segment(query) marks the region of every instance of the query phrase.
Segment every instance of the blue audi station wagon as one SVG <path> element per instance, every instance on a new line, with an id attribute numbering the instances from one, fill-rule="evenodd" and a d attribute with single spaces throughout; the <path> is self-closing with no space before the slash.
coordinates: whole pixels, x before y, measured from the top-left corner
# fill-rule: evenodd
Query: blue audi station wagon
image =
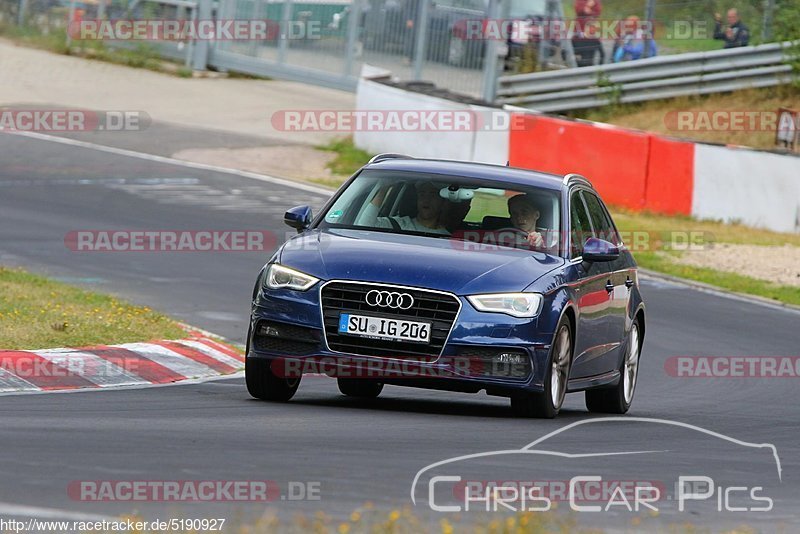
<path id="1" fill-rule="evenodd" d="M 567 393 L 583 392 L 589 412 L 627 413 L 634 396 L 646 322 L 635 261 L 623 242 L 606 207 L 588 179 L 574 174 L 561 176 L 504 166 L 413 158 L 385 153 L 375 157 L 342 186 L 315 217 L 306 205 L 287 210 L 284 221 L 299 233 L 282 245 L 259 273 L 254 289 L 246 353 L 246 382 L 249 393 L 260 400 L 287 401 L 297 392 L 303 373 L 322 372 L 336 378 L 343 395 L 376 398 L 386 384 L 508 397 L 513 411 L 522 416 L 552 418 L 558 414 Z"/>

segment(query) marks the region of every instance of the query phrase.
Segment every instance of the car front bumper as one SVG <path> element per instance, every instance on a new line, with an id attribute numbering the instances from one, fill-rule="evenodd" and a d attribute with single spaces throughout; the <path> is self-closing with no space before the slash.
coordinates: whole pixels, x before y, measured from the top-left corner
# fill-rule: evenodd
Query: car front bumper
<path id="1" fill-rule="evenodd" d="M 464 297 L 451 295 L 461 303 L 441 352 L 429 357 L 394 357 L 385 353 L 379 356 L 330 349 L 325 331 L 320 288 L 315 287 L 303 292 L 285 289 L 259 291 L 251 309 L 248 357 L 273 360 L 272 371 L 293 376 L 297 374 L 322 374 L 346 378 L 365 378 L 391 384 L 432 389 L 472 392 L 484 390 L 490 394 L 508 396 L 521 391 L 542 391 L 553 332 L 541 332 L 538 318 L 522 319 L 499 313 L 487 313 L 476 310 Z M 393 342 L 387 341 L 385 346 L 390 348 Z"/>

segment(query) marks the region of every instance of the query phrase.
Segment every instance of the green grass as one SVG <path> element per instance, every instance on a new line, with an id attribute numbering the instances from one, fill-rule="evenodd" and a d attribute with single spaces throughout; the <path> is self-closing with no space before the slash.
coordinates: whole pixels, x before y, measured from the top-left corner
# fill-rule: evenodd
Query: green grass
<path id="1" fill-rule="evenodd" d="M 680 264 L 673 259 L 674 254 L 654 252 L 637 252 L 635 257 L 640 267 L 666 274 L 707 284 L 738 293 L 758 296 L 787 304 L 800 306 L 800 287 L 779 285 L 745 276 L 739 274 Z"/>
<path id="2" fill-rule="evenodd" d="M 680 53 L 699 52 L 719 50 L 723 48 L 724 42 L 712 39 L 698 39 L 694 38 L 686 39 L 672 39 L 664 37 L 656 40 L 658 48 L 659 54 L 664 55 L 667 53 L 673 54 Z"/>
<path id="3" fill-rule="evenodd" d="M 83 42 L 78 42 L 71 48 L 70 53 L 88 58 L 135 68 L 142 68 L 158 72 L 174 73 L 182 77 L 191 76 L 191 69 L 187 73 L 185 68 L 181 67 L 171 68 L 165 67 L 165 62 L 160 58 L 156 49 L 151 45 L 140 43 L 131 49 L 121 48 L 110 48 L 99 41 Z"/>
<path id="4" fill-rule="evenodd" d="M 666 237 L 673 232 L 683 233 L 688 232 L 702 232 L 708 236 L 710 241 L 717 243 L 744 244 L 766 246 L 780 246 L 787 245 L 800 246 L 800 234 L 791 234 L 753 228 L 739 224 L 708 220 L 701 220 L 688 216 L 677 215 L 673 216 L 641 212 L 634 212 L 630 210 L 612 207 L 611 211 L 618 229 L 622 232 L 650 232 Z"/>
<path id="5" fill-rule="evenodd" d="M 63 29 L 55 29 L 46 33 L 34 28 L 28 27 L 21 27 L 9 24 L 0 24 L 0 36 L 7 38 L 19 44 L 34 48 L 46 50 L 62 54 L 67 54 L 69 50 L 66 44 L 66 31 Z"/>
<path id="6" fill-rule="evenodd" d="M 800 246 L 800 234 L 787 234 L 756 229 L 737 224 L 726 224 L 714 221 L 702 221 L 687 217 L 658 215 L 646 213 L 636 213 L 624 210 L 614 210 L 613 217 L 621 233 L 631 235 L 635 232 L 643 232 L 649 236 L 649 245 L 646 250 L 633 250 L 637 262 L 641 267 L 666 274 L 712 285 L 735 292 L 759 296 L 788 304 L 800 305 L 800 287 L 779 285 L 738 274 L 711 269 L 679 264 L 680 252 L 670 250 L 674 235 L 684 236 L 690 232 L 699 232 L 703 241 L 710 244 L 719 243 L 742 244 L 765 246 L 781 246 L 785 245 Z M 623 234 L 624 239 L 630 243 L 630 238 Z"/>
<path id="7" fill-rule="evenodd" d="M 346 181 L 348 177 L 344 176 L 337 176 L 339 175 L 326 178 L 321 178 L 317 177 L 311 178 L 307 181 L 317 184 L 333 189 L 337 189 Z"/>
<path id="8" fill-rule="evenodd" d="M 622 209 L 612 209 L 612 214 L 618 229 L 622 232 L 648 232 L 657 234 L 666 238 L 672 233 L 701 232 L 715 243 L 744 244 L 766 246 L 780 246 L 787 245 L 800 246 L 800 234 L 790 234 L 752 228 L 739 224 L 728 224 L 717 221 L 701 220 L 686 216 L 671 216 L 655 214 L 644 212 L 638 213 Z"/>
<path id="9" fill-rule="evenodd" d="M 133 306 L 114 297 L 85 290 L 17 269 L 12 269 L 0 266 L 0 348 L 13 350 L 87 346 L 95 344 L 111 344 L 148 341 L 155 339 L 178 339 L 186 336 L 185 331 L 169 318 L 146 307 Z"/>
<path id="10" fill-rule="evenodd" d="M 764 149 L 775 149 L 775 130 L 749 131 L 737 129 L 701 131 L 678 130 L 672 122 L 666 120 L 669 115 L 679 111 L 696 112 L 749 110 L 754 111 L 775 112 L 781 107 L 796 108 L 800 107 L 800 86 L 786 85 L 772 88 L 743 90 L 730 93 L 688 97 L 629 104 L 621 104 L 585 110 L 576 110 L 567 115 L 579 118 L 681 138 L 704 142 L 738 145 Z"/>
<path id="11" fill-rule="evenodd" d="M 469 222 L 482 222 L 484 217 L 488 215 L 492 216 L 507 217 L 508 213 L 507 205 L 508 197 L 501 195 L 495 195 L 481 192 L 477 192 L 474 197 L 471 204 L 470 210 L 465 220 Z"/>
<path id="12" fill-rule="evenodd" d="M 265 81 L 272 80 L 272 78 L 266 76 L 235 72 L 231 71 L 227 71 L 227 78 L 232 79 L 258 80 Z"/>
<path id="13" fill-rule="evenodd" d="M 193 74 L 191 69 L 173 62 L 162 59 L 154 46 L 142 43 L 131 49 L 107 47 L 102 41 L 85 41 L 73 40 L 70 46 L 66 45 L 66 33 L 64 29 L 54 29 L 45 33 L 34 27 L 20 27 L 8 24 L 0 25 L 0 36 L 7 38 L 16 43 L 61 54 L 78 56 L 136 68 L 142 68 L 186 78 Z"/>
<path id="14" fill-rule="evenodd" d="M 183 66 L 179 67 L 175 70 L 176 77 L 177 76 L 183 78 L 191 78 L 193 75 L 193 71 L 190 67 Z"/>
<path id="15" fill-rule="evenodd" d="M 328 164 L 328 168 L 338 177 L 323 181 L 311 179 L 317 183 L 328 182 L 324 185 L 335 185 L 337 187 L 360 168 L 367 163 L 372 156 L 367 152 L 356 147 L 351 137 L 334 140 L 326 145 L 316 147 L 320 150 L 337 153 L 335 159 Z"/>

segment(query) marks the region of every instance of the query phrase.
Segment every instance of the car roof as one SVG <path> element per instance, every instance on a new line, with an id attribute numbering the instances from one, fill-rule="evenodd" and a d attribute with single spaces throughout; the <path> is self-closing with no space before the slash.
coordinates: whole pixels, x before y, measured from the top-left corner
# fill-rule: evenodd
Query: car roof
<path id="1" fill-rule="evenodd" d="M 393 171 L 415 172 L 456 176 L 468 178 L 493 180 L 502 183 L 531 186 L 553 190 L 561 190 L 564 184 L 564 177 L 560 175 L 493 164 L 445 160 L 411 158 L 398 156 L 379 160 L 366 165 L 364 169 L 375 169 Z"/>

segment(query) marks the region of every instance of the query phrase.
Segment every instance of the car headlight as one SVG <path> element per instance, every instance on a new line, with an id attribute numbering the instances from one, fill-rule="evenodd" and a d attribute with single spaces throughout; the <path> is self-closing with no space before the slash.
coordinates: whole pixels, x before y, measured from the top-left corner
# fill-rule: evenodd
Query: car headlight
<path id="1" fill-rule="evenodd" d="M 531 318 L 538 315 L 543 301 L 542 295 L 537 293 L 503 293 L 499 294 L 488 294 L 467 296 L 467 300 L 479 311 L 487 312 L 502 313 L 521 318 Z"/>
<path id="2" fill-rule="evenodd" d="M 272 289 L 277 289 L 286 288 L 301 291 L 306 291 L 317 283 L 320 279 L 282 265 L 273 263 L 268 268 L 265 278 L 265 287 Z"/>

